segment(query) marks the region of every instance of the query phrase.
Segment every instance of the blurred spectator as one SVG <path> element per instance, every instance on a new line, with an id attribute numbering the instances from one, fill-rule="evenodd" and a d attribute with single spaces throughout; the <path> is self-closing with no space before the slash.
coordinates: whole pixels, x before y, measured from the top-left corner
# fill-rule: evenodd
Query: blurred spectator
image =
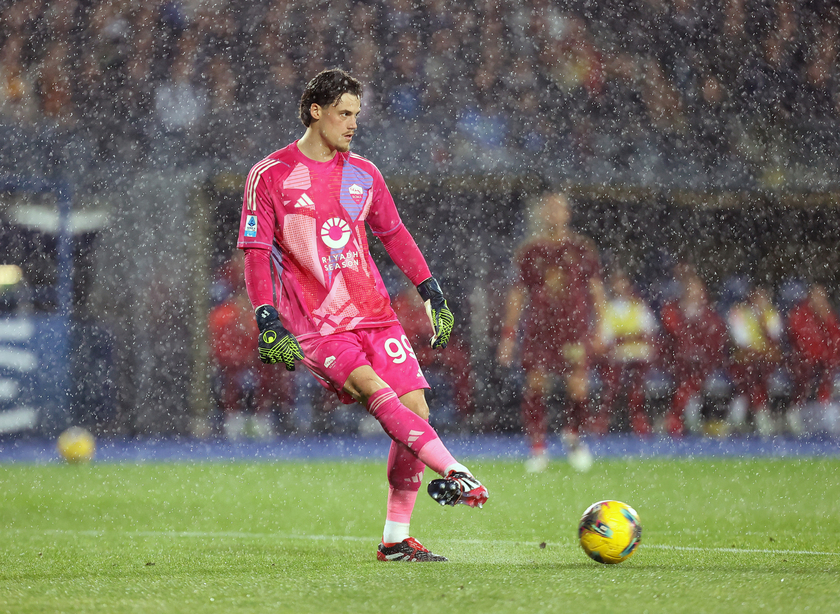
<path id="1" fill-rule="evenodd" d="M 670 410 L 666 413 L 663 426 L 668 433 L 675 436 L 683 435 L 686 429 L 692 432 L 699 431 L 702 405 L 702 392 L 709 377 L 717 371 L 727 367 L 728 341 L 725 323 L 709 302 L 705 284 L 691 267 L 680 265 L 676 271 L 682 290 L 679 298 L 667 301 L 663 306 L 661 314 L 663 337 L 662 363 L 673 379 L 675 387 Z"/>
<path id="2" fill-rule="evenodd" d="M 217 56 L 210 59 L 206 72 L 207 111 L 198 121 L 196 129 L 197 155 L 228 163 L 235 160 L 247 160 L 257 156 L 249 151 L 248 139 L 249 127 L 242 105 L 237 100 L 237 81 L 229 61 L 223 56 Z"/>
<path id="3" fill-rule="evenodd" d="M 198 124 L 205 112 L 207 104 L 207 95 L 195 80 L 195 42 L 191 39 L 183 39 L 181 47 L 172 64 L 169 78 L 158 85 L 155 91 L 155 111 L 159 124 L 166 133 L 184 135 L 187 130 Z"/>
<path id="4" fill-rule="evenodd" d="M 215 389 L 223 416 L 223 433 L 227 439 L 236 440 L 246 436 L 264 439 L 274 436 L 274 410 L 285 409 L 288 399 L 288 378 L 277 377 L 276 371 L 260 362 L 256 346 L 258 332 L 252 306 L 245 290 L 242 258 L 239 254 L 221 269 L 221 283 L 232 288 L 229 296 L 211 310 L 208 319 L 208 328 Z M 284 413 L 281 418 L 287 419 L 288 415 Z"/>
<path id="5" fill-rule="evenodd" d="M 733 132 L 731 106 L 728 92 L 719 78 L 712 70 L 706 70 L 698 76 L 698 94 L 690 113 L 690 122 L 697 158 L 707 172 L 717 170 L 721 164 L 725 163 L 732 150 L 731 136 Z"/>
<path id="6" fill-rule="evenodd" d="M 24 67 L 22 59 L 24 40 L 20 34 L 14 33 L 7 37 L 0 49 L 0 122 L 12 122 L 22 124 L 31 124 L 36 118 L 38 110 L 34 93 L 35 87 L 32 77 Z"/>
<path id="7" fill-rule="evenodd" d="M 794 393 L 788 415 L 789 428 L 796 434 L 801 434 L 803 429 L 801 414 L 804 405 L 812 400 L 824 406 L 833 398 L 835 381 L 840 372 L 840 323 L 823 286 L 815 284 L 810 289 L 806 297 L 791 309 L 788 318 L 788 335 L 791 347 L 790 366 L 794 381 Z"/>
<path id="8" fill-rule="evenodd" d="M 657 353 L 655 339 L 657 324 L 652 310 L 639 296 L 626 272 L 618 269 L 610 276 L 606 301 L 599 319 L 599 333 L 604 351 L 600 371 L 602 384 L 601 407 L 594 420 L 593 431 L 603 435 L 608 432 L 619 411 L 616 403 L 623 393 L 626 399 L 627 415 L 631 429 L 636 434 L 648 436 L 651 432 L 651 423 L 646 406 L 646 385 L 649 372 Z"/>
<path id="9" fill-rule="evenodd" d="M 730 414 L 730 424 L 740 429 L 747 418 L 751 418 L 757 432 L 764 438 L 775 434 L 776 430 L 770 408 L 768 390 L 771 378 L 781 363 L 781 338 L 783 330 L 782 318 L 771 302 L 767 291 L 760 287 L 756 287 L 729 308 L 726 318 L 732 349 L 731 371 L 735 391 Z"/>
<path id="10" fill-rule="evenodd" d="M 41 112 L 45 118 L 52 120 L 59 126 L 69 126 L 74 124 L 76 120 L 71 79 L 70 48 L 66 42 L 58 40 L 51 43 L 48 47 L 45 54 L 38 67 L 37 89 L 40 99 Z"/>
<path id="11" fill-rule="evenodd" d="M 231 108 L 222 95 L 211 100 L 204 94 L 198 71 L 226 62 L 235 76 L 235 95 L 243 125 L 255 126 L 267 117 L 258 95 L 275 83 L 282 90 L 292 75 L 311 74 L 327 66 L 350 66 L 367 84 L 366 99 L 388 109 L 385 113 L 372 112 L 360 142 L 377 143 L 389 137 L 387 158 L 397 170 L 414 170 L 428 160 L 431 169 L 454 162 L 474 171 L 543 153 L 561 155 L 564 172 L 613 182 L 617 170 L 636 182 L 659 181 L 724 184 L 751 180 L 741 169 L 751 168 L 765 181 L 798 180 L 785 174 L 785 159 L 798 154 L 797 162 L 828 173 L 840 147 L 840 98 L 836 64 L 838 19 L 827 3 L 747 0 L 648 2 L 555 3 L 540 0 L 527 4 L 487 2 L 450 6 L 440 0 L 418 3 L 401 0 L 334 4 L 322 19 L 309 19 L 311 6 L 284 0 L 236 5 L 225 1 L 212 3 L 9 0 L 0 8 L 0 44 L 4 49 L 0 73 L 0 113 L 20 117 L 22 121 L 70 126 L 80 119 L 95 148 L 116 161 L 157 163 L 145 153 L 180 147 L 189 160 L 188 142 L 200 142 Z M 260 151 L 281 138 L 271 130 L 255 129 L 250 139 L 262 142 L 236 145 Z M 403 136 L 394 140 L 392 116 L 406 119 Z M 216 163 L 230 164 L 232 152 L 221 152 Z M 475 156 L 470 146 L 477 143 L 490 154 Z M 35 110 L 26 94 L 37 93 Z"/>

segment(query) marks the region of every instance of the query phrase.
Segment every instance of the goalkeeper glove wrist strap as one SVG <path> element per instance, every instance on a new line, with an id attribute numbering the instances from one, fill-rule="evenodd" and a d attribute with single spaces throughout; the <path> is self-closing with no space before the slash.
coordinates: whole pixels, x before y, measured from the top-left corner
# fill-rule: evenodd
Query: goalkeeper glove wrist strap
<path id="1" fill-rule="evenodd" d="M 261 332 L 274 323 L 279 321 L 279 315 L 276 309 L 270 305 L 262 305 L 256 309 L 255 313 L 258 326 Z"/>
<path id="2" fill-rule="evenodd" d="M 435 297 L 442 297 L 443 294 L 439 284 L 434 277 L 431 277 L 417 286 L 417 289 L 423 301 L 429 301 Z"/>

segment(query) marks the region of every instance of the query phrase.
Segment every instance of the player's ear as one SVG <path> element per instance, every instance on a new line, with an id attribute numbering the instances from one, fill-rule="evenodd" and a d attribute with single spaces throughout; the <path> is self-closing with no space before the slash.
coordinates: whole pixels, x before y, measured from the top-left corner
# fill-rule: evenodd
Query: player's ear
<path id="1" fill-rule="evenodd" d="M 310 114 L 313 120 L 321 120 L 321 114 L 322 110 L 321 106 L 313 102 L 310 107 Z"/>

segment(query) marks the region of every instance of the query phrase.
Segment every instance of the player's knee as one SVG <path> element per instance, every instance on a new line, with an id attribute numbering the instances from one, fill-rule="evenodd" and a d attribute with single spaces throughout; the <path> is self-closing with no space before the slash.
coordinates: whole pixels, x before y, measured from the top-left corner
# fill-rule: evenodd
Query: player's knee
<path id="1" fill-rule="evenodd" d="M 388 386 L 370 367 L 360 367 L 351 372 L 343 387 L 345 391 L 355 400 L 366 407 L 370 397 L 379 390 Z"/>
<path id="2" fill-rule="evenodd" d="M 425 399 L 424 391 L 422 389 L 410 392 L 400 397 L 401 402 L 414 413 L 424 420 L 428 421 L 430 411 Z"/>

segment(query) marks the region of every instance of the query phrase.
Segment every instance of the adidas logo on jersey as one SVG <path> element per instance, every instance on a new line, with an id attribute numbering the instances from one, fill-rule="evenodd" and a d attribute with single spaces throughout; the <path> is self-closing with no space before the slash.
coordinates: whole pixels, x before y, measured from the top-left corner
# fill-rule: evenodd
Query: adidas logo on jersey
<path id="1" fill-rule="evenodd" d="M 295 204 L 295 208 L 306 207 L 312 208 L 314 204 L 310 197 L 306 194 L 304 192 Z"/>

